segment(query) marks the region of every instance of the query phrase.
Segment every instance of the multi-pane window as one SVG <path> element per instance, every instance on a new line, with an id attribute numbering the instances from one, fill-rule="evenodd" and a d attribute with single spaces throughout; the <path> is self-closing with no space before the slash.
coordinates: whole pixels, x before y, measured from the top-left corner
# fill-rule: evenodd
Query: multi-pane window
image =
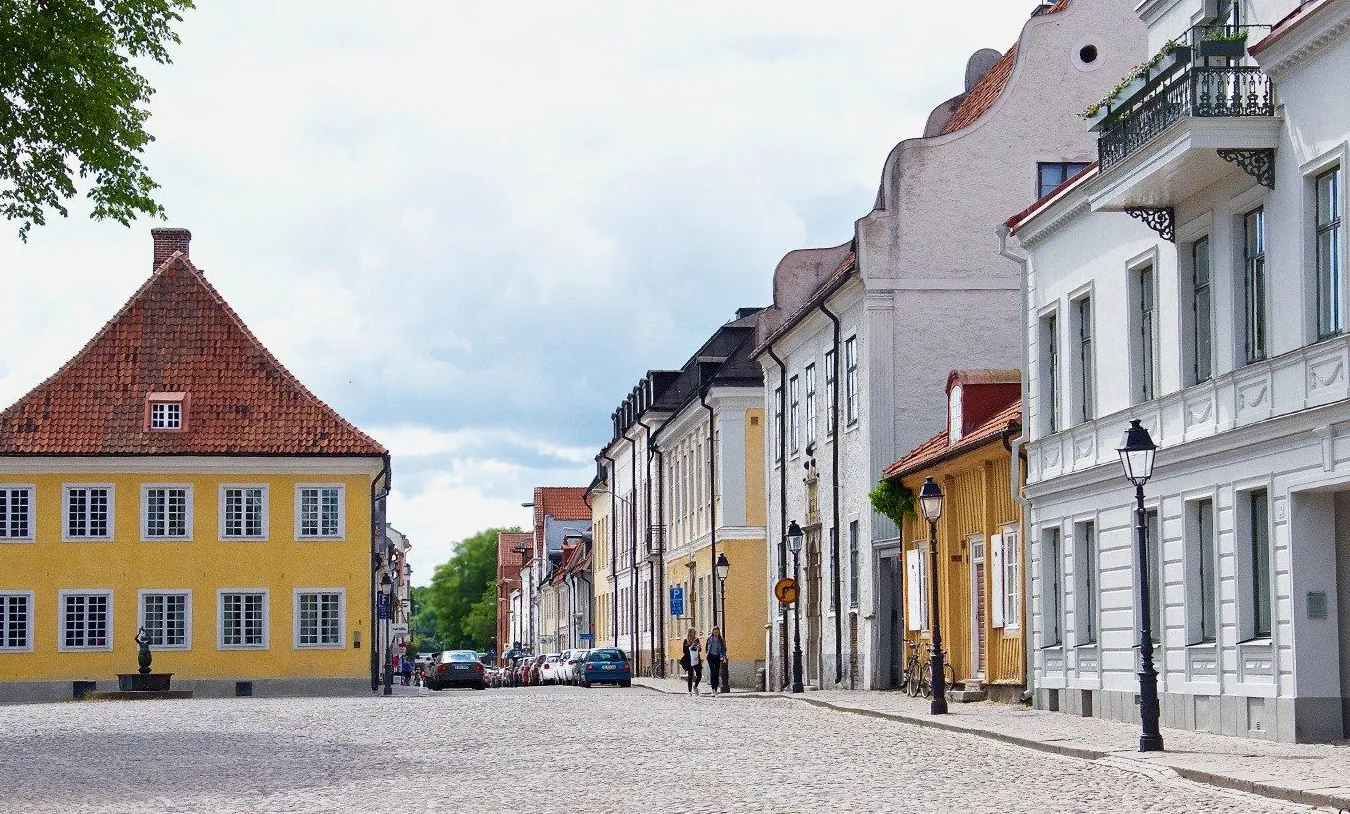
<path id="1" fill-rule="evenodd" d="M 827 433 L 833 433 L 836 425 L 837 385 L 837 356 L 834 350 L 827 350 L 824 359 L 826 392 L 825 396 L 827 417 L 826 426 Z"/>
<path id="2" fill-rule="evenodd" d="M 1208 381 L 1213 375 L 1211 280 L 1210 245 L 1208 237 L 1202 237 L 1194 242 L 1191 247 L 1192 273 L 1192 338 L 1191 350 L 1193 383 Z"/>
<path id="3" fill-rule="evenodd" d="M 794 376 L 789 379 L 789 416 L 788 431 L 790 450 L 795 454 L 800 447 L 800 385 L 798 376 Z"/>
<path id="4" fill-rule="evenodd" d="M 111 596 L 107 593 L 61 593 L 62 614 L 62 648 L 73 649 L 79 648 L 104 649 L 109 648 Z"/>
<path id="5" fill-rule="evenodd" d="M 1041 396 L 1043 404 L 1044 425 L 1046 433 L 1058 432 L 1061 423 L 1059 418 L 1060 386 L 1059 359 L 1057 341 L 1057 316 L 1050 313 L 1041 319 Z"/>
<path id="6" fill-rule="evenodd" d="M 1154 270 L 1152 266 L 1147 266 L 1137 272 L 1136 278 L 1135 327 L 1136 374 L 1135 393 L 1138 402 L 1150 401 L 1157 396 L 1157 298 Z"/>
<path id="7" fill-rule="evenodd" d="M 1341 252 L 1340 245 L 1341 207 L 1339 183 L 1339 167 L 1318 176 L 1315 180 L 1316 219 L 1315 226 L 1318 337 L 1323 338 L 1340 333 L 1342 329 Z"/>
<path id="8" fill-rule="evenodd" d="M 298 592 L 296 613 L 297 623 L 297 645 L 303 647 L 330 647 L 342 645 L 341 593 L 333 591 Z"/>
<path id="9" fill-rule="evenodd" d="M 27 593 L 0 593 L 0 651 L 9 650 L 30 650 L 32 646 L 32 595 Z"/>
<path id="10" fill-rule="evenodd" d="M 299 491 L 299 533 L 301 537 L 322 537 L 329 538 L 341 536 L 341 490 L 337 487 L 302 487 Z"/>
<path id="11" fill-rule="evenodd" d="M 805 404 L 806 416 L 806 441 L 808 445 L 814 443 L 817 438 L 816 374 L 816 369 L 814 363 L 806 365 L 804 373 L 805 379 L 805 394 L 806 400 Z"/>
<path id="12" fill-rule="evenodd" d="M 1244 293 L 1245 299 L 1244 320 L 1246 361 L 1251 362 L 1266 359 L 1266 280 L 1264 210 L 1259 208 L 1244 216 Z"/>
<path id="13" fill-rule="evenodd" d="M 859 608 L 860 598 L 860 533 L 859 522 L 855 520 L 849 523 L 849 586 L 850 608 Z"/>
<path id="14" fill-rule="evenodd" d="M 188 534 L 188 489 L 184 487 L 147 487 L 145 490 L 144 533 L 145 538 L 186 538 Z"/>
<path id="15" fill-rule="evenodd" d="M 845 385 L 846 419 L 850 425 L 859 418 L 859 407 L 857 343 L 856 336 L 847 338 L 844 345 L 845 357 Z"/>
<path id="16" fill-rule="evenodd" d="M 33 492 L 32 487 L 22 486 L 0 486 L 0 539 L 31 539 L 33 535 L 32 522 Z"/>
<path id="17" fill-rule="evenodd" d="M 1076 418 L 1079 423 L 1092 420 L 1095 415 L 1095 372 L 1093 338 L 1092 305 L 1090 297 L 1085 296 L 1074 302 L 1074 317 L 1076 322 L 1077 346 L 1077 374 L 1075 385 Z"/>
<path id="18" fill-rule="evenodd" d="M 783 390 L 782 385 L 774 388 L 773 403 L 774 407 L 773 422 L 773 437 L 771 441 L 774 451 L 774 461 L 781 461 L 783 456 L 781 443 L 783 423 Z"/>
<path id="19" fill-rule="evenodd" d="M 1272 596 L 1270 570 L 1271 555 L 1268 519 L 1269 502 L 1267 489 L 1259 489 L 1246 494 L 1247 535 L 1244 567 L 1246 580 L 1244 596 L 1248 620 L 1243 626 L 1245 638 L 1262 638 L 1272 636 Z"/>
<path id="20" fill-rule="evenodd" d="M 222 490 L 223 494 L 222 533 L 224 537 L 263 537 L 265 525 L 265 496 L 263 487 L 227 487 Z"/>
<path id="21" fill-rule="evenodd" d="M 1069 179 L 1089 165 L 1084 162 L 1038 162 L 1038 176 L 1037 199 L 1041 198 L 1048 194 L 1065 181 Z"/>
<path id="22" fill-rule="evenodd" d="M 150 429 L 155 430 L 165 430 L 182 429 L 182 404 L 178 402 L 150 402 Z"/>
<path id="23" fill-rule="evenodd" d="M 220 643 L 222 647 L 255 648 L 262 648 L 267 646 L 266 604 L 267 600 L 265 592 L 222 592 L 220 596 Z"/>
<path id="24" fill-rule="evenodd" d="M 1075 577 L 1074 605 L 1075 629 L 1078 644 L 1093 644 L 1097 643 L 1098 587 L 1098 567 L 1095 522 L 1089 521 L 1075 525 L 1074 573 Z"/>
<path id="25" fill-rule="evenodd" d="M 141 595 L 141 624 L 152 647 L 183 648 L 188 647 L 189 600 L 187 594 L 182 592 L 164 593 L 152 593 L 148 592 Z"/>
<path id="26" fill-rule="evenodd" d="M 1189 629 L 1187 639 L 1189 643 L 1211 643 L 1217 640 L 1217 563 L 1215 549 L 1213 500 L 1204 498 L 1187 504 L 1189 514 L 1187 526 L 1188 536 L 1186 548 L 1187 561 L 1186 565 L 1189 588 L 1187 595 L 1189 609 L 1188 620 Z"/>
<path id="27" fill-rule="evenodd" d="M 1004 528 L 1001 536 L 1002 556 L 1002 578 L 1003 596 L 994 599 L 1003 603 L 1003 617 L 1005 630 L 1020 627 L 1021 612 L 1020 535 L 1016 526 Z"/>
<path id="28" fill-rule="evenodd" d="M 66 507 L 66 537 L 71 538 L 108 538 L 110 534 L 111 487 L 65 487 Z"/>
<path id="29" fill-rule="evenodd" d="M 1042 530 L 1042 545 L 1039 563 L 1041 575 L 1042 591 L 1042 625 L 1043 635 L 1042 646 L 1053 646 L 1061 644 L 1063 640 L 1061 618 L 1063 603 L 1063 589 L 1061 577 L 1062 557 L 1060 528 L 1051 528 Z"/>

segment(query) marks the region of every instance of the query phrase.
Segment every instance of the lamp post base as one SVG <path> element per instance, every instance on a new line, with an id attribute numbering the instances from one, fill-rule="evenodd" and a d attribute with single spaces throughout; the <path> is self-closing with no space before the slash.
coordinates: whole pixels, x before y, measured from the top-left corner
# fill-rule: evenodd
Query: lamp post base
<path id="1" fill-rule="evenodd" d="M 1158 735 L 1150 735 L 1140 736 L 1139 752 L 1147 752 L 1164 751 L 1163 737 L 1160 734 Z"/>
<path id="2" fill-rule="evenodd" d="M 793 679 L 791 689 L 791 693 L 802 693 L 804 689 L 802 678 L 802 664 L 800 651 L 794 651 L 793 658 Z"/>

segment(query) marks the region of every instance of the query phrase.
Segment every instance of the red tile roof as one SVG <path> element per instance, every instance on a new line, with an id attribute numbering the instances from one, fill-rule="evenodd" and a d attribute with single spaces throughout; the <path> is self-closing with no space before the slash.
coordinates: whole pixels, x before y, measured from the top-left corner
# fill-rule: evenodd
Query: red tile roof
<path id="1" fill-rule="evenodd" d="M 975 122 L 987 111 L 1000 96 L 1011 76 L 1016 58 L 1017 44 L 1014 44 L 971 89 L 943 128 L 943 135 L 959 130 Z M 1054 14 L 1064 10 L 1069 4 L 1070 0 L 1057 0 L 1042 15 Z"/>
<path id="2" fill-rule="evenodd" d="M 931 438 L 899 460 L 886 467 L 882 475 L 887 478 L 902 477 L 919 471 L 939 461 L 984 445 L 998 438 L 1015 426 L 1020 426 L 1021 416 L 1021 403 L 1019 399 L 967 434 L 954 445 L 950 443 L 950 436 L 946 429 Z"/>
<path id="3" fill-rule="evenodd" d="M 1066 179 L 1022 211 L 1005 221 L 1005 225 L 1010 229 L 1015 230 L 1024 222 L 1050 203 L 1072 188 L 1077 186 L 1095 173 L 1099 166 L 1099 162 L 1093 161 L 1078 172 Z"/>
<path id="4" fill-rule="evenodd" d="M 585 499 L 587 487 L 536 487 L 534 493 L 534 517 L 536 527 L 542 528 L 545 514 L 557 520 L 592 520 L 592 511 Z"/>
<path id="5" fill-rule="evenodd" d="M 533 534 L 526 532 L 498 532 L 498 554 L 499 578 L 510 579 L 517 579 L 520 570 L 527 563 L 533 539 Z M 501 575 L 504 568 L 507 575 Z M 516 551 L 517 546 L 524 550 Z"/>
<path id="6" fill-rule="evenodd" d="M 352 425 L 310 391 L 271 355 L 193 264 L 181 252 L 174 252 L 69 363 L 0 414 L 0 455 L 384 455 L 386 449 Z M 148 393 L 185 393 L 184 430 L 150 430 L 145 425 Z"/>

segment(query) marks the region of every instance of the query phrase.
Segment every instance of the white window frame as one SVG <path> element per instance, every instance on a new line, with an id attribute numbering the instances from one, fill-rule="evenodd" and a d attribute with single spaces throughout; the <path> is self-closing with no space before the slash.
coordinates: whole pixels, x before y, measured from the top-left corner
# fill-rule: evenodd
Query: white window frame
<path id="1" fill-rule="evenodd" d="M 859 423 L 860 413 L 860 386 L 858 373 L 859 369 L 857 345 L 857 338 L 856 334 L 844 340 L 845 384 L 845 406 L 846 426 L 851 427 Z"/>
<path id="2" fill-rule="evenodd" d="M 142 628 L 146 627 L 146 597 L 151 595 L 160 596 L 181 596 L 185 597 L 184 608 L 184 643 L 180 645 L 151 644 L 155 650 L 175 651 L 186 652 L 192 649 L 193 634 L 192 627 L 193 609 L 192 590 L 184 588 L 175 589 L 139 589 L 137 597 L 137 612 L 138 626 Z"/>
<path id="3" fill-rule="evenodd" d="M 270 604 L 270 590 L 266 588 L 235 588 L 221 588 L 217 590 L 217 612 L 216 619 L 217 649 L 224 651 L 242 650 L 251 651 L 264 651 L 270 649 L 270 625 L 271 621 Z M 224 634 L 224 600 L 227 595 L 245 595 L 248 594 L 261 594 L 263 599 L 262 637 L 264 641 L 260 644 L 226 644 Z"/>
<path id="4" fill-rule="evenodd" d="M 1160 348 L 1160 336 L 1162 312 L 1160 285 L 1160 264 L 1155 250 L 1151 250 L 1141 257 L 1127 264 L 1128 276 L 1130 346 L 1131 350 L 1130 405 L 1137 405 L 1157 400 L 1161 395 L 1162 378 Z M 1150 323 L 1146 330 L 1143 320 L 1143 283 L 1146 274 L 1149 279 L 1151 294 Z"/>
<path id="5" fill-rule="evenodd" d="M 1215 646 L 1222 623 L 1220 592 L 1222 583 L 1217 571 L 1219 562 L 1216 495 L 1211 490 L 1184 497 L 1184 516 L 1183 561 L 1185 580 L 1185 640 L 1187 645 Z M 1210 630 L 1205 630 L 1205 612 L 1207 603 L 1210 610 Z M 1208 531 L 1208 553 L 1204 541 L 1206 526 Z"/>
<path id="6" fill-rule="evenodd" d="M 181 483 L 143 483 L 141 487 L 140 538 L 142 542 L 190 542 L 193 538 L 193 489 L 191 484 Z M 185 491 L 185 536 L 156 536 L 149 534 L 149 491 L 158 489 L 180 489 Z"/>
<path id="7" fill-rule="evenodd" d="M 228 483 L 219 485 L 218 494 L 218 536 L 221 541 L 231 542 L 236 541 L 265 541 L 269 540 L 270 524 L 270 491 L 266 483 Z M 262 494 L 262 534 L 258 536 L 250 535 L 226 535 L 226 495 L 228 490 L 235 489 L 260 489 Z"/>
<path id="8" fill-rule="evenodd" d="M 37 492 L 35 484 L 27 483 L 0 483 L 0 491 L 6 491 L 6 503 L 5 514 L 0 517 L 0 544 L 34 542 L 36 514 L 35 508 Z M 9 511 L 8 507 L 9 493 L 25 489 L 28 498 L 27 503 L 26 520 L 27 534 L 22 536 L 9 536 Z"/>
<path id="9" fill-rule="evenodd" d="M 1064 644 L 1064 616 L 1063 612 L 1065 595 L 1063 560 L 1063 530 L 1058 524 L 1040 528 L 1040 552 L 1038 561 L 1041 585 L 1038 593 L 1041 599 L 1041 636 L 1040 647 L 1045 648 L 1062 648 Z M 1054 635 L 1051 642 L 1051 631 Z"/>
<path id="10" fill-rule="evenodd" d="M 1346 324 L 1346 304 L 1347 255 L 1350 251 L 1350 239 L 1347 224 L 1350 220 L 1350 211 L 1345 188 L 1350 170 L 1350 142 L 1341 142 L 1328 150 L 1302 163 L 1299 169 L 1304 187 L 1301 198 L 1303 209 L 1299 232 L 1306 266 L 1305 284 L 1309 286 L 1309 301 L 1305 303 L 1307 318 L 1308 345 L 1329 337 L 1320 336 L 1318 297 L 1319 283 L 1319 271 L 1317 263 L 1317 178 L 1333 170 L 1339 172 L 1338 183 L 1339 210 L 1336 214 L 1340 222 L 1336 248 L 1340 262 L 1338 283 L 1340 287 L 1336 292 L 1338 333 L 1344 333 Z"/>
<path id="11" fill-rule="evenodd" d="M 1039 403 L 1037 413 L 1038 437 L 1053 435 L 1065 429 L 1060 408 L 1064 377 L 1063 372 L 1064 365 L 1059 343 L 1060 325 L 1059 309 L 1057 303 L 1042 309 L 1037 315 L 1036 328 L 1037 362 L 1035 372 L 1037 384 L 1035 393 Z"/>
<path id="12" fill-rule="evenodd" d="M 817 440 L 816 377 L 816 367 L 814 362 L 805 365 L 804 371 L 806 430 L 806 442 L 809 446 Z"/>
<path id="13" fill-rule="evenodd" d="M 781 464 L 783 459 L 783 453 L 781 441 L 781 435 L 784 431 L 784 400 L 785 386 L 781 382 L 773 389 L 773 421 L 771 445 L 773 449 L 773 457 L 775 465 Z"/>
<path id="14" fill-rule="evenodd" d="M 834 427 L 837 421 L 836 409 L 837 389 L 838 384 L 837 379 L 838 356 L 833 349 L 827 349 L 824 355 L 826 416 L 826 438 L 832 437 L 834 433 Z"/>
<path id="15" fill-rule="evenodd" d="M 297 541 L 341 541 L 345 539 L 346 522 L 345 507 L 345 485 L 338 483 L 302 483 L 296 485 L 294 493 L 294 536 Z M 327 535 L 322 533 L 309 535 L 303 533 L 303 491 L 308 490 L 329 490 L 335 490 L 337 494 L 337 530 L 335 534 Z M 322 502 L 320 498 L 320 532 L 322 524 Z"/>
<path id="16" fill-rule="evenodd" d="M 789 450 L 792 457 L 796 458 L 801 446 L 800 393 L 800 381 L 798 376 L 794 375 L 789 378 L 788 389 L 788 408 L 789 412 L 788 427 Z"/>
<path id="17" fill-rule="evenodd" d="M 183 425 L 183 405 L 181 401 L 161 400 L 150 399 L 149 404 L 149 428 L 153 431 L 174 431 L 181 430 Z M 156 408 L 162 408 L 163 417 L 156 418 Z M 156 421 L 161 421 L 163 426 L 156 426 Z"/>
<path id="18" fill-rule="evenodd" d="M 1002 607 L 1003 630 L 1005 634 L 1020 633 L 1020 625 L 1022 609 L 1022 565 L 1020 548 L 1021 530 L 1019 524 L 1007 524 L 1002 527 L 999 535 L 996 535 L 1001 552 L 1000 566 L 1001 570 L 1000 580 L 1002 588 L 1000 600 Z"/>
<path id="19" fill-rule="evenodd" d="M 63 542 L 110 542 L 115 538 L 116 523 L 116 493 L 115 486 L 110 483 L 62 483 L 61 533 Z M 107 534 L 98 536 L 92 535 L 73 536 L 69 534 L 70 492 L 75 489 L 106 489 L 108 493 L 107 520 Z"/>
<path id="20" fill-rule="evenodd" d="M 1067 426 L 1075 426 L 1091 422 L 1097 417 L 1096 351 L 1097 347 L 1096 326 L 1096 304 L 1093 287 L 1091 283 L 1070 295 L 1068 317 L 1072 352 L 1069 356 L 1068 365 L 1072 372 L 1073 387 L 1070 393 L 1071 413 Z M 1084 328 L 1083 309 L 1085 304 L 1087 309 L 1086 332 Z"/>
<path id="21" fill-rule="evenodd" d="M 114 595 L 112 589 L 102 588 L 90 588 L 86 589 L 59 589 L 58 593 L 56 639 L 58 652 L 112 652 L 115 639 L 115 612 Z M 66 619 L 66 599 L 72 596 L 103 596 L 107 598 L 106 644 L 101 646 L 67 646 L 65 642 Z"/>
<path id="22" fill-rule="evenodd" d="M 6 600 L 16 597 L 25 598 L 26 605 L 25 645 L 17 647 L 5 646 L 6 635 L 5 627 L 0 626 L 0 654 L 33 652 L 35 626 L 34 622 L 35 610 L 35 595 L 33 591 L 15 590 L 1 590 L 0 595 L 0 600 Z M 6 625 L 8 620 L 4 619 Z"/>
<path id="23" fill-rule="evenodd" d="M 346 641 L 346 622 L 347 606 L 345 589 L 338 587 L 306 587 L 304 588 L 295 588 L 293 592 L 292 616 L 293 626 L 293 647 L 298 650 L 344 649 Z M 320 594 L 336 594 L 338 598 L 338 620 L 337 641 L 333 643 L 301 644 L 301 599 L 303 595 L 318 595 Z"/>
<path id="24" fill-rule="evenodd" d="M 1093 648 L 1098 647 L 1101 639 L 1100 623 L 1101 619 L 1100 527 L 1095 516 L 1075 521 L 1073 525 L 1073 590 L 1074 646 Z"/>

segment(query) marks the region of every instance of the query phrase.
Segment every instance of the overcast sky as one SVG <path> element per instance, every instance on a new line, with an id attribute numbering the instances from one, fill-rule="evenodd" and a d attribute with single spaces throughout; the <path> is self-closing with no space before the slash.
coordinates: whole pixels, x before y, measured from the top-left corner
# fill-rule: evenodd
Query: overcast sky
<path id="1" fill-rule="evenodd" d="M 647 369 L 677 367 L 738 307 L 769 304 L 772 267 L 789 249 L 845 242 L 873 201 L 883 160 L 895 142 L 918 135 L 930 108 L 960 91 L 966 58 L 978 48 L 1013 44 L 1035 0 L 921 4 L 903 1 L 646 3 L 201 1 L 183 23 L 173 66 L 153 69 L 152 146 L 146 158 L 171 224 L 193 230 L 192 258 L 280 360 L 322 398 L 393 451 L 395 485 L 389 519 L 412 538 L 415 581 L 424 583 L 458 540 L 491 525 L 526 524 L 533 486 L 588 484 L 615 406 Z M 10 404 L 75 353 L 151 272 L 149 220 L 128 228 L 90 222 L 78 201 L 69 220 L 56 219 L 20 243 L 16 224 L 0 224 L 0 402 Z"/>

